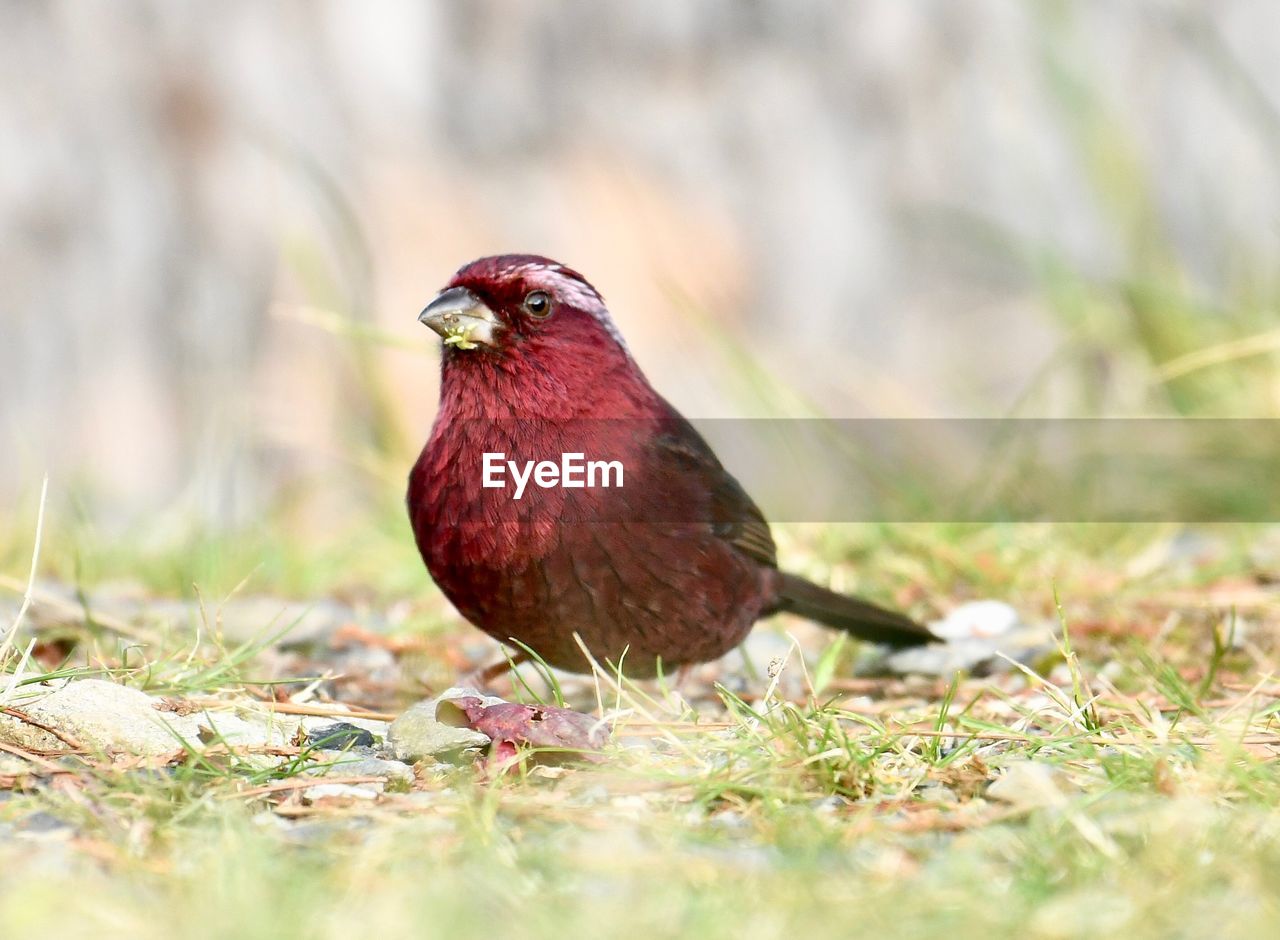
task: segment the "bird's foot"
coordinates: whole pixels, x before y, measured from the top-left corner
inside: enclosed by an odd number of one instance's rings
[[[512,654],[468,674],[459,681],[461,685],[488,691],[502,691],[494,688],[496,680],[507,675],[510,670],[527,661],[529,657],[527,652],[520,650]]]

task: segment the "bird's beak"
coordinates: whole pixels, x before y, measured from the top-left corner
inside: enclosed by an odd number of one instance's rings
[[[495,346],[495,333],[502,325],[493,311],[468,289],[461,287],[455,287],[443,291],[423,309],[418,319],[442,337],[445,344],[455,346],[460,349],[473,349],[480,345]]]

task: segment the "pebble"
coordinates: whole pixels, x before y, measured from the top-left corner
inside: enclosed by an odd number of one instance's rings
[[[995,600],[980,600],[961,604],[940,620],[930,622],[928,626],[935,635],[944,639],[988,638],[1006,635],[1022,624],[1022,620],[1016,609],[1006,602]]]
[[[390,726],[389,722],[355,716],[345,715],[340,720],[334,717],[316,716],[305,716],[301,718],[300,725],[309,737],[321,729],[332,727],[337,724],[359,729],[369,732],[375,739],[382,740],[386,738]]]
[[[1061,770],[1050,764],[1027,760],[1010,763],[987,788],[985,795],[988,799],[1005,803],[1020,809],[1031,809],[1062,804],[1074,789]]]
[[[1273,526],[1264,531],[1248,552],[1248,558],[1257,573],[1267,579],[1273,581],[1280,581],[1280,526]]]
[[[413,705],[391,724],[388,734],[388,741],[396,758],[409,762],[450,754],[474,753],[490,744],[490,737],[471,729],[443,723],[437,717],[437,707],[441,701],[470,697],[479,698],[485,705],[502,704],[504,700],[483,694],[473,689],[454,687],[435,697]]]
[[[998,600],[980,600],[959,605],[944,618],[929,623],[930,630],[944,641],[889,652],[858,670],[863,674],[920,675],[948,678],[960,672],[979,676],[1008,671],[1014,667],[1009,661],[1031,665],[1056,648],[1055,634],[1047,626],[1027,623],[1011,605]]]
[[[358,817],[350,816],[337,818],[285,819],[270,810],[263,810],[252,817],[252,822],[261,829],[267,830],[287,844],[303,847],[324,845],[331,846],[337,839],[348,843],[360,838],[361,833],[368,829],[368,822]]]
[[[374,757],[363,757],[355,759],[345,759],[340,757],[333,761],[309,767],[306,772],[319,776],[330,774],[349,777],[375,776],[399,785],[402,790],[414,784],[415,778],[413,768],[404,762]]]
[[[30,717],[62,732],[91,750],[102,751],[120,751],[147,756],[170,753],[183,747],[179,738],[190,743],[199,743],[199,724],[196,717],[161,711],[156,708],[159,701],[137,690],[101,679],[83,679],[69,684],[33,701],[23,702],[21,707]],[[66,743],[47,731],[12,716],[0,715],[0,741],[35,750],[57,750],[67,748]]]
[[[36,811],[18,819],[15,824],[15,830],[20,833],[39,834],[44,834],[60,832],[69,832],[75,828],[71,824],[49,813],[42,811]]]
[[[383,792],[383,783],[379,782],[356,784],[320,784],[304,789],[301,794],[302,799],[306,804],[325,799],[343,799],[374,800]]]
[[[376,742],[374,735],[369,731],[346,722],[340,722],[308,730],[306,736],[306,742],[308,746],[322,750],[345,750],[352,747],[372,747]]]
[[[949,677],[957,673],[965,673],[980,676],[1009,671],[1013,667],[1004,657],[1030,665],[1054,650],[1052,637],[1043,629],[1031,627],[997,638],[968,638],[899,650],[886,655],[859,671],[865,674],[914,675]]]
[[[923,783],[915,789],[914,794],[918,800],[925,803],[940,804],[959,804],[959,796],[950,788],[938,783]]]
[[[297,732],[298,721],[286,718],[259,716],[247,711],[245,718],[227,709],[183,714],[164,708],[164,701],[132,688],[102,679],[81,679],[19,702],[17,706],[32,719],[58,731],[94,751],[128,753],[143,756],[155,756],[177,752],[188,746],[195,748],[222,743],[235,748],[267,748],[288,746]],[[49,731],[11,715],[0,715],[0,741],[35,750],[63,750],[68,744]],[[270,755],[250,755],[246,758],[265,766],[282,760]]]
[[[207,711],[193,715],[200,728],[200,740],[206,743],[224,743],[232,747],[244,748],[261,747],[282,747],[291,743],[297,728],[296,723],[269,717],[257,720],[255,715],[246,719],[227,711]]]
[[[33,764],[20,757],[0,752],[0,777],[20,777],[35,773],[37,769]]]

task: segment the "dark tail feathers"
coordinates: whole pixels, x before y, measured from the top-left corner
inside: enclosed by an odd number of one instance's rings
[[[905,647],[926,644],[937,639],[927,628],[905,616],[852,597],[842,595],[795,575],[782,573],[780,591],[775,610],[790,612],[846,632],[857,638],[894,647]]]

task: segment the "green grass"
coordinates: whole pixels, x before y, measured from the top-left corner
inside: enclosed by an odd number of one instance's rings
[[[497,780],[473,767],[423,767],[411,792],[385,794],[376,803],[303,805],[291,785],[307,755],[267,768],[249,756],[193,750],[161,768],[87,757],[62,759],[63,774],[11,782],[0,820],[18,822],[37,810],[74,828],[0,839],[0,920],[12,929],[98,937],[347,936],[353,931],[460,936],[781,936],[804,932],[975,937],[995,933],[1040,936],[1257,936],[1280,926],[1274,871],[1280,853],[1274,688],[1248,689],[1274,670],[1271,636],[1276,600],[1240,612],[1256,629],[1240,650],[1226,647],[1224,592],[1252,579],[1247,553],[1259,528],[1238,525],[1211,532],[1216,549],[1194,563],[1153,568],[1132,562],[1179,534],[1175,526],[916,526],[788,527],[784,552],[818,574],[875,571],[885,600],[1002,596],[1030,615],[1065,619],[1071,641],[1030,671],[953,681],[848,679],[853,644],[810,649],[811,673],[794,653],[775,681],[763,664],[737,693],[704,684],[733,676],[705,674],[692,707],[654,685],[571,679],[546,692],[617,716],[615,740],[602,765],[524,770]],[[257,660],[279,626],[265,624],[262,643],[228,647],[175,633],[171,648],[129,652],[87,626],[67,662],[174,696],[252,698]],[[286,566],[248,569],[262,544],[255,536],[225,555],[228,583],[250,577],[245,590],[295,591]],[[991,782],[1029,762],[1054,769],[1051,787],[1011,803],[990,798]],[[46,530],[45,565],[56,572],[86,542],[66,539],[55,523]],[[425,589],[422,616],[460,638],[468,634]],[[105,552],[85,566],[109,580],[134,563]],[[332,584],[305,582],[307,590],[340,590],[348,571],[337,563]],[[295,549],[297,569],[309,569],[308,549]],[[405,573],[386,574],[388,593]]]
[[[633,820],[608,808],[584,814],[578,827],[505,814],[424,812],[376,821],[377,832],[281,848],[281,834],[234,809],[212,811],[172,842],[167,864],[125,859],[106,871],[95,863],[9,876],[0,892],[0,912],[12,929],[56,929],[64,936],[341,937],[357,932],[472,937],[504,936],[774,936],[878,933],[891,936],[984,935],[1077,936],[1123,934],[1137,937],[1258,936],[1274,929],[1277,849],[1274,821],[1263,811],[1226,812],[1204,798],[1158,803],[1113,797],[1093,801],[1089,811],[1105,832],[1115,858],[1108,858],[1060,814],[1036,813],[1023,820],[948,835],[876,832],[801,810],[760,814],[733,833],[706,821]]]
[[[263,799],[238,799],[235,788],[260,782],[251,775],[199,773],[183,767],[169,777],[106,775],[79,780],[76,790],[16,798],[86,827],[76,843],[56,851],[16,842],[0,848],[9,875],[0,887],[0,913],[9,925],[89,936],[344,936],[354,929],[466,936],[652,935],[779,936],[796,931],[884,931],[893,936],[978,936],[995,931],[1053,937],[1120,931],[1137,936],[1255,936],[1275,925],[1276,789],[1271,759],[1233,746],[1240,729],[1197,724],[1163,742],[1118,705],[1093,732],[1063,728],[1064,715],[1026,710],[1036,729],[1001,742],[977,739],[990,725],[975,707],[953,722],[947,746],[825,706],[778,704],[761,718],[732,703],[724,720],[706,728],[671,720],[658,729],[669,747],[629,745],[611,753],[609,767],[482,782],[461,770],[373,807],[332,807],[291,822],[275,816]],[[1060,767],[1067,781],[1060,802],[1022,808],[984,801],[981,788],[1003,768],[1028,759]],[[939,722],[936,705],[922,702],[914,712],[930,730]],[[946,804],[924,796],[941,785],[956,799]],[[1222,740],[1208,746],[1185,743],[1218,734]]]

